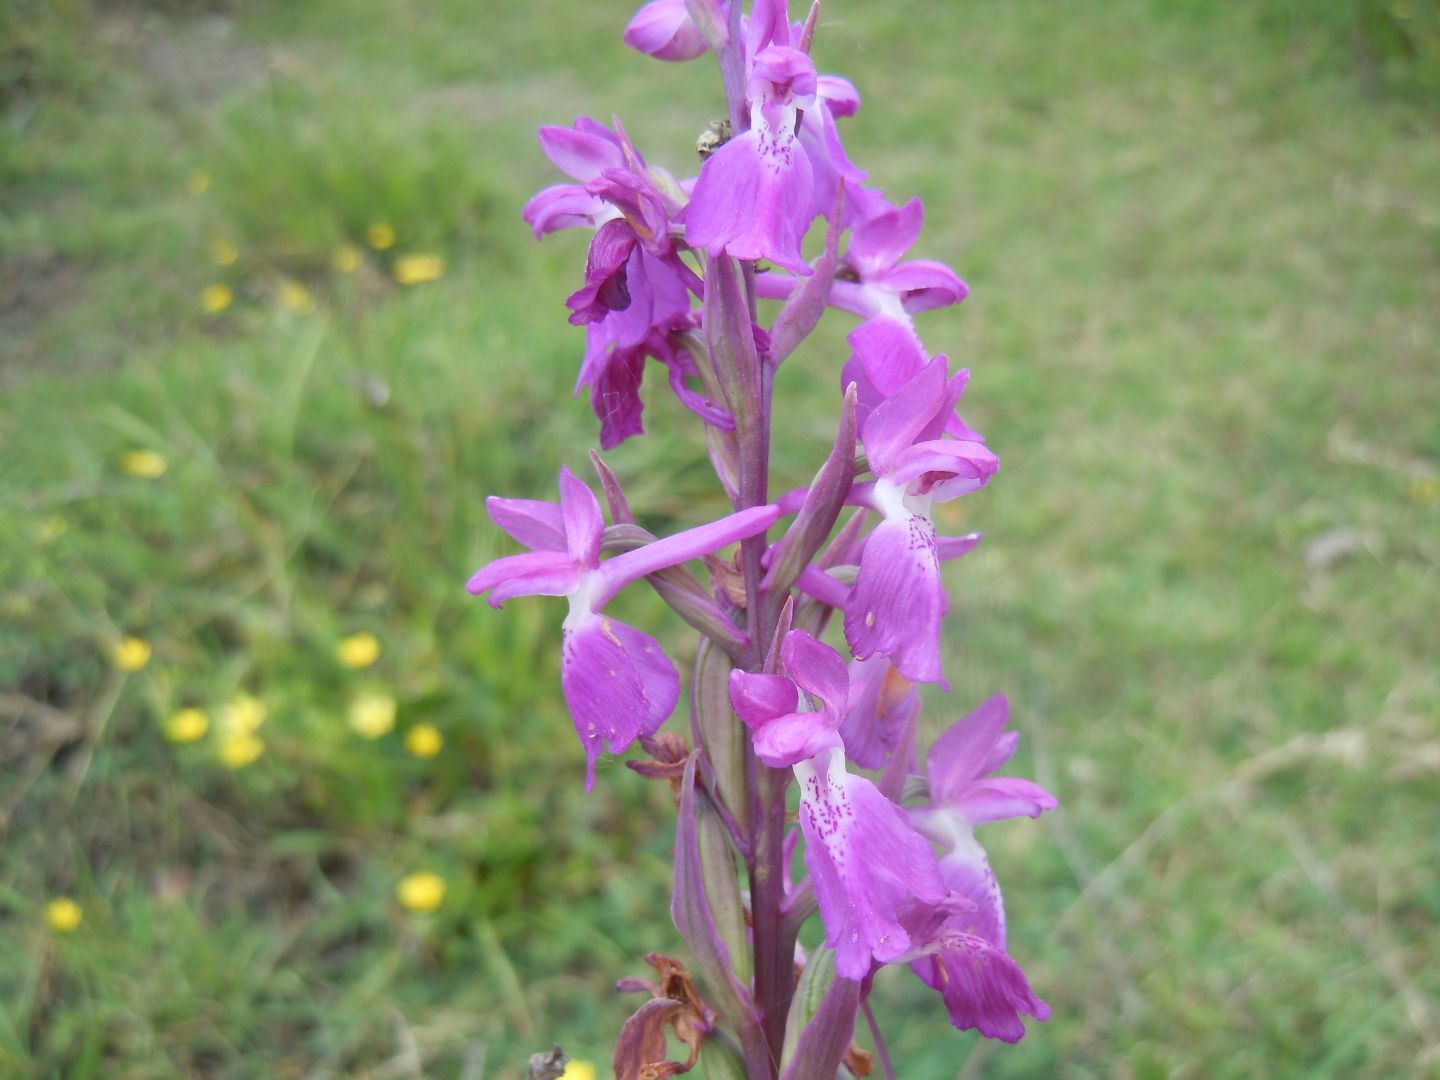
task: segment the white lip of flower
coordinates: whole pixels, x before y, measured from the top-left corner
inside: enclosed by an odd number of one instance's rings
[[[891,317],[913,325],[910,315],[905,311],[902,298],[900,294],[873,284],[866,284],[862,286],[865,296],[873,305],[876,315]]]
[[[902,519],[910,515],[929,517],[933,502],[933,495],[909,495],[905,487],[885,477],[880,477],[875,482],[873,497],[877,509],[888,519]]]
[[[974,837],[974,827],[963,815],[953,808],[943,806],[912,810],[911,818],[912,823],[916,829],[933,841],[952,851],[968,851],[973,847],[979,847]]]
[[[596,617],[595,601],[604,584],[602,576],[599,571],[591,571],[579,577],[574,589],[568,595],[570,609],[562,625],[564,629],[574,629],[591,621]]]

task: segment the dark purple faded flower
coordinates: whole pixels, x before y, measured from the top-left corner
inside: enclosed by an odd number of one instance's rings
[[[563,228],[585,226],[596,229],[586,261],[585,284],[567,299],[574,325],[612,321],[614,338],[627,346],[636,344],[653,328],[668,328],[689,315],[688,279],[692,276],[679,260],[671,228],[671,216],[678,212],[679,185],[662,173],[664,191],[622,131],[614,131],[585,116],[569,128],[543,126],[538,134],[542,148],[555,165],[580,183],[553,186],[532,197],[523,214],[538,236]]]
[[[499,559],[479,569],[466,586],[472,594],[490,593],[489,602],[494,608],[517,595],[567,596],[571,608],[563,626],[562,688],[587,759],[587,792],[593,786],[595,762],[602,750],[621,753],[638,737],[655,733],[673,709],[680,689],[677,671],[653,638],[601,614],[603,607],[626,585],[657,570],[693,559],[765,530],[779,515],[773,505],[750,509],[658,541],[602,562],[600,548],[604,525],[598,502],[588,487],[564,467],[559,477],[560,503],[492,497],[486,501],[490,516],[501,528],[531,551]]]
[[[932,746],[925,761],[930,803],[909,811],[915,829],[942,847],[940,867],[947,889],[967,902],[948,911],[927,945],[928,953],[911,965],[921,978],[943,993],[954,1025],[961,1028],[978,1027],[985,1035],[1014,1042],[1024,1034],[1019,1012],[1045,1019],[1049,1009],[1033,995],[1019,966],[1006,954],[1006,927],[1002,894],[986,855],[974,835],[975,825],[1020,816],[1034,817],[1058,804],[1053,794],[1024,778],[991,776],[1014,755],[1019,733],[1003,731],[1009,715],[1007,698],[997,695],[947,730]]]
[[[537,236],[562,228],[586,226],[595,230],[587,256],[583,285],[567,299],[571,323],[587,327],[587,347],[575,389],[590,388],[592,405],[602,423],[601,444],[606,449],[641,431],[639,388],[647,355],[668,365],[671,384],[684,404],[716,426],[728,429],[733,423],[726,414],[686,387],[685,378],[694,374],[687,358],[664,340],[667,333],[694,325],[691,298],[702,286],[697,276],[678,257],[671,217],[678,214],[682,190],[668,174],[649,169],[624,134],[582,116],[572,128],[541,127],[540,143],[553,164],[581,183],[552,186],[534,197],[524,211]]]
[[[938,904],[945,892],[932,848],[909,824],[904,813],[868,779],[848,773],[839,733],[849,693],[846,666],[839,653],[798,629],[787,634],[780,651],[784,674],[758,675],[738,671],[731,674],[731,700],[740,718],[752,729],[757,756],[772,767],[792,766],[801,788],[799,818],[806,845],[806,864],[826,931],[826,944],[836,950],[837,972],[844,978],[861,979],[870,972],[872,962],[886,963],[902,955],[912,944],[899,918],[902,909],[917,902]]]
[[[625,43],[636,50],[661,60],[672,61],[693,60],[704,54],[709,48],[704,36],[691,17],[685,0],[652,0],[640,8],[627,27],[623,36]],[[706,0],[713,11],[715,23],[723,29],[725,6],[716,0]]]
[[[734,420],[723,407],[690,388],[686,380],[698,378],[693,360],[685,349],[677,347],[667,334],[653,329],[637,343],[621,344],[613,338],[613,325],[593,324],[587,328],[587,348],[577,381],[576,394],[582,386],[589,386],[592,409],[601,423],[600,440],[602,449],[610,449],[632,436],[643,433],[641,388],[646,358],[654,359],[666,366],[671,388],[680,402],[710,425],[724,431],[733,430]]]
[[[747,260],[765,259],[805,276],[812,272],[801,255],[800,244],[815,214],[814,179],[809,157],[799,145],[796,128],[798,113],[813,106],[817,85],[816,71],[808,56],[786,44],[768,44],[752,55],[748,86],[751,105],[751,128],[723,145],[703,165],[685,214],[686,242],[694,248]],[[751,30],[754,37],[756,22],[752,17]]]

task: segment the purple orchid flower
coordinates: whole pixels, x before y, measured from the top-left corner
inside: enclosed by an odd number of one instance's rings
[[[1005,950],[982,937],[962,930],[974,905],[953,894],[939,905],[914,904],[901,917],[913,946],[901,959],[926,985],[940,993],[953,1026],[960,1030],[976,1029],[985,1036],[1015,1044],[1026,1034],[1022,1014],[1043,1021],[1049,1018],[1050,1007],[1034,993],[1022,968]]]
[[[704,163],[685,214],[686,241],[691,247],[743,259],[766,259],[803,276],[813,272],[801,255],[800,244],[815,214],[814,175],[809,156],[798,144],[799,115],[815,103],[818,76],[808,55],[790,46],[790,30],[783,3],[758,4],[747,25],[747,86],[750,105],[750,129],[727,142]]]
[[[566,467],[559,476],[560,503],[491,497],[486,504],[493,521],[531,551],[495,560],[479,570],[466,585],[471,594],[491,593],[487,601],[496,608],[512,597],[528,595],[566,596],[571,607],[563,626],[561,686],[587,759],[587,792],[593,787],[595,763],[602,750],[620,754],[640,736],[654,734],[669,715],[678,699],[680,678],[654,638],[601,614],[602,609],[624,586],[660,569],[693,559],[764,531],[779,515],[774,506],[755,507],[674,535],[602,562],[599,555],[604,524],[595,494]]]
[[[968,294],[968,286],[945,264],[930,260],[900,261],[917,239],[924,222],[923,202],[917,197],[898,208],[882,202],[866,216],[854,222],[843,262],[856,280],[842,273],[831,289],[831,304],[867,319],[881,314],[907,322],[912,314],[960,303]]]
[[[828,151],[810,153],[816,176],[818,212],[828,213],[835,200],[836,184],[845,187],[843,225],[851,229],[850,240],[828,297],[829,305],[869,320],[887,319],[904,326],[914,338],[913,314],[957,304],[968,296],[968,286],[945,264],[931,260],[900,261],[917,238],[924,221],[923,203],[917,196],[898,209],[885,200],[882,193],[859,186],[865,175],[846,162],[837,134],[830,145],[834,126],[830,109],[819,110],[826,124],[824,136]],[[781,272],[766,275],[758,282],[761,294],[772,299],[787,299],[796,289],[797,279]],[[808,134],[807,148],[816,142],[819,135]]]
[[[554,164],[582,184],[564,184],[545,189],[528,203],[524,215],[538,236],[564,228],[586,226],[595,230],[586,261],[584,284],[567,299],[572,324],[587,327],[587,347],[574,392],[589,387],[592,405],[602,425],[601,442],[606,450],[641,431],[639,388],[646,356],[662,361],[670,370],[672,387],[685,405],[708,422],[728,430],[734,423],[722,410],[686,388],[684,379],[695,374],[687,360],[664,339],[668,332],[692,327],[691,295],[702,288],[698,278],[679,258],[670,221],[678,211],[680,188],[668,174],[650,172],[624,134],[582,116],[572,128],[541,127],[540,143]]]
[[[1049,1008],[1033,995],[1019,966],[1006,953],[1006,926],[1002,894],[984,850],[973,835],[975,825],[1022,816],[1035,817],[1058,804],[1053,794],[1024,778],[991,776],[1011,758],[1018,744],[1019,732],[1004,730],[1008,717],[1008,700],[998,694],[949,728],[932,746],[925,761],[930,803],[910,810],[910,820],[918,831],[941,846],[940,870],[948,889],[967,903],[946,913],[911,966],[926,983],[943,992],[953,1024],[959,1028],[977,1027],[985,1035],[1014,1042],[1024,1034],[1019,1012],[1045,1019]]]
[[[793,629],[781,642],[782,675],[733,672],[730,677],[731,702],[740,718],[751,728],[757,757],[773,768],[792,767],[800,786],[799,824],[806,843],[806,865],[826,932],[826,944],[836,950],[836,973],[847,979],[864,979],[874,963],[892,962],[911,948],[911,940],[899,917],[907,904],[941,902],[945,891],[933,851],[923,837],[910,826],[903,812],[866,778],[848,773],[840,732],[849,693],[847,669],[841,655],[803,631]]]
[[[581,183],[549,187],[533,197],[523,215],[538,235],[561,228],[584,224],[596,229],[586,261],[585,284],[567,299],[572,322],[578,326],[615,318],[614,336],[623,344],[634,345],[654,327],[662,327],[689,315],[689,273],[678,258],[670,224],[671,215],[679,209],[650,176],[643,160],[621,131],[613,131],[585,116],[571,128],[543,126],[538,134],[542,148],[557,167]],[[678,192],[678,186],[667,178],[667,186]]]
[[[951,377],[943,354],[924,364],[892,394],[869,410],[859,428],[875,480],[869,495],[870,505],[884,517],[866,542],[854,587],[845,605],[844,634],[857,660],[886,655],[903,676],[916,682],[944,682],[939,653],[940,624],[946,604],[940,580],[937,538],[931,515],[932,505],[980,489],[998,469],[998,458],[981,442],[943,437],[969,375],[963,369]],[[903,348],[891,356],[878,357],[873,368],[884,371],[914,361]]]

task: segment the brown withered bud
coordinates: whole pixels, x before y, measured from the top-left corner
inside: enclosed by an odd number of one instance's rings
[[[711,572],[713,581],[712,590],[718,599],[728,600],[733,606],[743,609],[746,605],[747,597],[743,572],[738,565],[738,550],[733,561],[728,564],[711,555],[704,556],[704,562]]]
[[[844,1064],[855,1077],[868,1077],[873,1070],[873,1055],[860,1047],[852,1041],[844,1056]]]
[[[640,741],[643,749],[651,755],[652,760],[628,760],[626,766],[647,779],[663,779],[669,782],[673,794],[678,800],[680,788],[689,751],[688,745],[682,737],[674,733],[662,732],[654,736],[641,736]]]
[[[690,975],[682,962],[669,955],[650,953],[645,960],[657,972],[658,980],[654,983],[635,977],[619,980],[617,990],[647,990],[653,998],[633,1014],[622,1030],[612,1062],[618,1080],[662,1080],[688,1071],[696,1064],[704,1038],[714,1027],[714,1013],[698,995]],[[671,1028],[676,1038],[689,1048],[688,1061],[681,1063],[665,1059],[667,1025]]]

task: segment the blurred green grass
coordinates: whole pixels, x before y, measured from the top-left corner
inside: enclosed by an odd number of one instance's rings
[[[568,398],[580,344],[561,307],[584,253],[578,236],[533,245],[518,208],[551,174],[532,142],[536,124],[618,112],[652,159],[685,169],[694,135],[718,109],[708,69],[651,65],[618,45],[627,6],[313,3],[20,3],[0,13],[0,394],[0,860],[0,1074],[90,1076],[516,1075],[523,1056],[554,1041],[599,1062],[628,1007],[608,986],[650,950],[678,951],[666,916],[668,793],[611,764],[588,800],[555,686],[555,605],[521,600],[495,615],[459,589],[477,563],[503,550],[481,507],[491,491],[545,497],[560,461],[581,462],[595,435],[586,407]],[[950,1032],[938,1003],[901,972],[880,979],[878,1008],[905,1076],[1398,1076],[1439,1068],[1435,796],[1440,760],[1438,289],[1440,285],[1440,173],[1432,5],[1119,3],[840,4],[827,7],[816,54],[866,95],[847,144],[892,195],[923,194],[931,217],[922,253],[954,262],[976,291],[962,308],[925,319],[926,340],[974,369],[966,414],[1000,449],[1004,475],[962,513],[989,541],[953,571],[953,698],[933,703],[932,727],[993,692],[1010,693],[1024,738],[1021,766],[1062,796],[1049,821],[998,826],[988,840],[1010,898],[1013,948],[1056,1013],[1013,1049]],[[660,528],[718,507],[700,444],[678,408],[656,393],[646,409],[652,433],[611,456],[636,505]],[[844,327],[836,322],[784,371],[777,463],[802,479],[821,456]],[[164,740],[162,722],[181,706],[219,707],[241,690],[268,703],[264,756],[234,772],[217,761],[215,736],[184,747]],[[373,690],[398,700],[398,731],[369,743],[345,726],[348,703]],[[395,884],[421,868],[442,874],[449,894],[433,916],[401,910]],[[336,643],[357,629],[375,633],[384,652],[362,673],[337,663]],[[444,276],[407,289],[393,279],[403,255],[441,255]],[[108,658],[121,633],[153,643],[150,664],[126,676]],[[45,901],[75,897],[85,919],[70,935],[45,928]],[[430,761],[405,754],[403,732],[433,722],[447,742]],[[125,475],[121,455],[142,448],[166,458],[160,479]],[[219,283],[231,304],[207,315],[200,295]],[[634,616],[679,629],[642,595]],[[397,237],[383,252],[366,241],[377,223]],[[361,252],[358,268],[336,269],[340,247]]]

